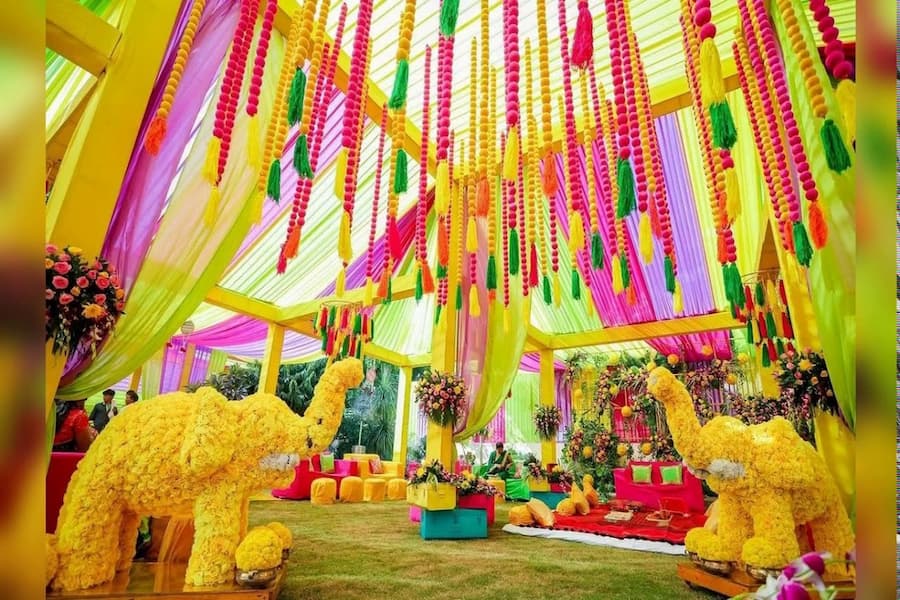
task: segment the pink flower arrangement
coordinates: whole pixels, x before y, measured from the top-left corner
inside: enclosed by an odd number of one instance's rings
[[[45,249],[46,286],[45,291],[45,341],[53,340],[53,352],[70,354],[81,345],[94,351],[112,330],[118,317],[124,312],[124,292],[119,286],[119,279],[114,267],[101,258],[90,262],[83,259],[81,249],[70,246],[61,249],[53,244],[48,244]]]
[[[453,374],[432,370],[425,371],[416,384],[415,394],[420,411],[432,421],[441,425],[454,425],[464,407],[467,390],[464,382]]]

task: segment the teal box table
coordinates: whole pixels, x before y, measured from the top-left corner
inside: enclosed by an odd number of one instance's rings
[[[421,510],[421,519],[420,534],[422,539],[464,539],[487,538],[487,515],[485,510],[479,509],[466,509],[458,508],[453,510],[435,511]]]
[[[546,504],[551,510],[555,510],[558,503],[569,496],[567,494],[558,492],[536,491],[531,491],[531,497],[540,500]]]

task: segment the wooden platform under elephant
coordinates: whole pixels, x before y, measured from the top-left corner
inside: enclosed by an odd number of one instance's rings
[[[246,588],[235,583],[213,587],[197,588],[186,586],[184,582],[186,567],[186,563],[135,562],[128,573],[119,573],[114,580],[106,584],[82,591],[62,593],[48,593],[45,598],[55,600],[277,600],[285,575],[285,568],[280,569],[278,576],[268,587],[259,589]]]
[[[763,584],[755,580],[743,571],[735,570],[727,577],[714,574],[704,570],[691,562],[679,563],[677,569],[678,576],[688,585],[709,590],[729,598],[743,594],[754,592]],[[837,581],[825,578],[826,585],[833,585],[838,589],[837,600],[851,600],[855,598],[855,582],[848,580]],[[810,595],[811,600],[818,600],[819,596],[815,591],[811,590]]]

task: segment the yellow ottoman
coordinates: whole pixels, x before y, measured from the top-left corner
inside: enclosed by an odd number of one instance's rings
[[[388,481],[387,492],[387,498],[390,500],[406,500],[406,494],[407,480],[399,478],[395,478]]]
[[[364,480],[364,500],[367,502],[379,502],[385,499],[386,486],[387,482],[382,479],[369,478]]]
[[[506,484],[505,480],[498,478],[491,478],[486,481],[498,490],[502,494],[495,496],[495,504],[500,504],[505,502],[506,488]]]
[[[340,493],[340,498],[341,502],[350,503],[355,503],[363,501],[363,480],[356,476],[349,476],[343,478],[341,482]]]
[[[333,479],[327,478],[317,478],[312,483],[310,500],[312,505],[329,505],[334,503],[336,496],[336,483]]]

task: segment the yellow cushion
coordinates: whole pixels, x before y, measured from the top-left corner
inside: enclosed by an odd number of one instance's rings
[[[574,502],[569,498],[565,498],[558,503],[556,509],[556,514],[563,516],[574,516],[576,511]]]
[[[526,503],[526,506],[534,519],[539,525],[546,527],[553,527],[555,520],[553,513],[545,503],[538,499],[533,498]]]
[[[573,483],[570,497],[574,504],[576,512],[581,515],[587,515],[590,511],[590,506],[584,494],[579,486],[575,483]]]
[[[385,499],[385,495],[387,482],[382,479],[373,478],[364,480],[364,500],[368,502],[378,502]]]
[[[317,478],[312,482],[311,489],[311,495],[310,500],[312,505],[326,505],[333,504],[335,500],[337,487],[335,480],[328,478]]]
[[[534,520],[528,507],[526,506],[513,506],[509,512],[509,524],[514,525],[530,525],[534,523]]]
[[[593,486],[592,481],[587,478],[590,476],[585,476],[583,493],[590,507],[592,508],[600,506],[599,494]]]
[[[395,478],[390,480],[389,479],[387,490],[387,498],[390,500],[406,500],[406,492],[407,480],[400,478]]]
[[[500,493],[495,498],[495,504],[499,504],[505,502],[506,488],[506,481],[502,479],[498,478],[491,478],[487,480],[489,484],[496,488]]]
[[[363,499],[363,481],[360,477],[354,476],[349,476],[342,479],[340,491],[340,498],[342,502],[350,503],[361,502]]]

